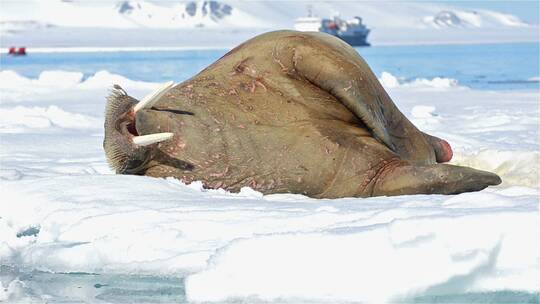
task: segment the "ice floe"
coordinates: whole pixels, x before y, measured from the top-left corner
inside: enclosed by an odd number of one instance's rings
[[[454,149],[454,163],[498,172],[504,184],[478,192],[451,196],[425,195],[360,199],[315,200],[301,195],[281,194],[265,196],[247,187],[239,193],[204,189],[199,181],[186,186],[177,180],[114,175],[107,166],[102,148],[102,128],[105,97],[113,83],[119,84],[138,99],[156,88],[159,84],[135,81],[104,71],[86,77],[80,73],[56,71],[44,72],[35,80],[7,71],[0,71],[1,104],[0,111],[1,166],[0,171],[0,264],[29,272],[33,271],[126,274],[186,277],[187,298],[196,301],[216,301],[246,299],[286,302],[357,301],[375,302],[405,299],[416,296],[508,290],[538,293],[540,271],[539,232],[540,160],[538,91],[477,91],[462,87],[449,80],[443,85],[434,80],[405,82],[390,74],[382,75],[383,83],[404,114],[422,130],[448,140]],[[25,298],[24,284],[15,274],[12,279],[1,281],[0,300],[21,301]]]

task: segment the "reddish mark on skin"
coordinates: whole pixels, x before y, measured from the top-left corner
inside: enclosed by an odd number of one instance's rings
[[[273,61],[277,63],[280,67],[282,72],[288,72],[288,70],[283,64],[280,60],[274,57],[274,60]]]
[[[245,129],[245,126],[243,124],[241,124],[237,126],[239,127],[237,128]]]
[[[260,86],[265,90],[263,91],[267,92],[267,88],[266,87],[262,81],[263,80],[259,78],[255,80],[256,85]]]
[[[380,159],[379,163],[374,169],[373,167],[367,170],[365,174],[365,179],[359,187],[360,194],[366,190],[367,186],[373,182],[376,184],[378,180],[384,179],[385,176],[390,173],[403,164],[402,160],[396,159],[392,159],[388,160]],[[373,191],[373,187],[371,191]]]
[[[220,173],[215,173],[209,175],[212,177],[222,177],[226,175],[229,171],[229,166],[227,166],[224,171]]]
[[[253,57],[248,57],[237,63],[233,68],[233,70],[230,75],[232,76],[243,73],[246,68],[246,67],[245,63]]]
[[[217,124],[221,124],[221,122],[214,117],[213,116],[211,117],[213,121]]]
[[[218,181],[214,187],[212,188],[219,188],[223,187],[223,182],[222,181]]]

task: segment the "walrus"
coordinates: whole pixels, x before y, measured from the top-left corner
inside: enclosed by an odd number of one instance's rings
[[[206,188],[222,188],[236,193],[243,187],[250,187],[265,194],[280,193],[295,193],[317,198],[365,197],[416,194],[453,194],[479,190],[502,183],[497,174],[445,163],[452,158],[452,149],[446,141],[419,131],[398,109],[367,64],[353,48],[339,39],[327,34],[314,32],[300,32],[284,30],[262,34],[242,43],[192,78],[174,86],[171,82],[140,102],[115,84],[106,105],[104,148],[109,164],[115,173],[177,178],[186,183],[201,180]]]

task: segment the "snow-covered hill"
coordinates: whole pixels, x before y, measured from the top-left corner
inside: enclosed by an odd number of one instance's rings
[[[235,6],[224,2],[211,0],[207,1],[193,1],[157,3],[143,0],[98,2],[91,3],[87,2],[53,0],[49,1],[31,1],[22,3],[14,2],[5,3],[6,8],[0,15],[3,25],[7,25],[24,20],[32,20],[38,23],[47,23],[67,27],[122,28],[179,28],[212,27],[238,28],[247,27],[273,27],[272,23],[264,21],[265,18],[257,17],[244,12]]]
[[[0,11],[0,35],[10,37],[1,43],[23,43],[27,45],[35,45],[34,41],[49,41],[46,46],[63,45],[85,46],[86,37],[91,36],[110,40],[114,37],[114,44],[122,45],[121,36],[136,36],[140,45],[154,44],[168,40],[164,45],[171,45],[179,34],[163,34],[162,30],[189,30],[180,35],[188,35],[196,41],[212,42],[219,37],[238,33],[240,37],[249,37],[256,33],[276,29],[293,28],[295,19],[306,15],[309,6],[315,16],[328,17],[338,14],[345,18],[360,16],[372,31],[369,39],[373,43],[444,43],[460,41],[475,42],[538,41],[538,25],[527,24],[515,16],[488,10],[467,10],[460,8],[458,2],[453,6],[437,3],[400,2],[306,1],[252,1],[230,0],[187,0],[183,1],[117,0],[90,1],[76,0],[65,1],[57,0],[42,1],[30,0],[4,2]],[[51,29],[50,25],[62,28],[71,28],[79,33],[77,41],[68,42],[71,31]],[[227,46],[241,42],[232,38]],[[206,32],[189,32],[194,29],[205,29]],[[213,34],[206,30],[217,30]],[[109,29],[104,35],[103,28]]]
[[[449,10],[443,10],[432,16],[427,16],[422,19],[425,23],[436,28],[453,27],[479,28],[486,27],[527,27],[528,25],[515,16],[491,11],[471,11]]]
[[[252,15],[248,14],[233,6],[223,2],[211,0],[209,1],[192,1],[176,4],[171,7],[154,4],[147,1],[123,1],[118,3],[115,7],[119,15],[133,23],[134,25],[142,27],[163,28],[200,27],[270,27],[271,25]]]
[[[4,21],[34,20],[61,26],[123,28],[136,27],[171,28],[216,26],[227,27],[278,27],[291,26],[295,19],[306,14],[308,5],[316,16],[329,17],[338,13],[345,17],[362,16],[371,27],[414,27],[419,28],[427,26],[443,27],[448,26],[487,27],[505,27],[528,26],[516,16],[485,10],[467,11],[445,5],[430,3],[361,2],[339,1],[328,2],[280,1],[196,0],[174,2],[141,0],[93,2],[52,0],[48,1],[29,0],[22,5],[18,2],[8,2],[3,5],[3,12],[0,17]],[[23,7],[35,9],[30,11]]]

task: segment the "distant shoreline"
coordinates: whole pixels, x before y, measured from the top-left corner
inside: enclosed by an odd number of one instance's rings
[[[103,52],[143,52],[166,51],[177,51],[200,50],[225,50],[230,49],[234,46],[229,47],[221,46],[217,47],[205,46],[182,46],[172,47],[168,46],[160,47],[146,47],[140,46],[142,47],[34,47],[27,47],[27,52],[32,53],[80,53]],[[1,46],[0,54],[7,54],[9,46]]]
[[[106,52],[139,52],[182,51],[188,51],[192,50],[196,51],[215,50],[229,50],[235,47],[237,45],[232,45],[228,46],[224,45],[216,46],[202,46],[156,46],[152,47],[144,46],[129,46],[125,47],[107,46],[70,46],[48,47],[26,47],[28,53],[83,53]],[[404,42],[392,43],[378,43],[371,46],[375,47],[382,46],[431,46],[438,45],[442,46],[447,45],[465,45],[498,44],[521,44],[538,43],[538,41],[443,41],[439,42],[427,41],[420,41],[408,43]],[[7,54],[9,49],[12,45],[0,45],[0,54]],[[24,45],[13,45],[15,47],[24,47]]]
[[[141,29],[80,28],[55,27],[23,31],[9,34],[0,34],[0,53],[6,53],[9,47],[27,47],[28,53],[71,52],[119,52],[142,51],[171,51],[194,50],[225,50],[230,49],[249,39],[266,32],[280,29],[266,28],[261,28],[230,30],[211,29],[203,28],[194,30],[152,29],[147,28]],[[451,28],[442,30],[420,29],[373,28],[368,40],[372,46],[436,45],[497,44],[520,43],[539,43],[540,37],[537,33],[538,27],[531,28],[481,29],[473,29]]]

